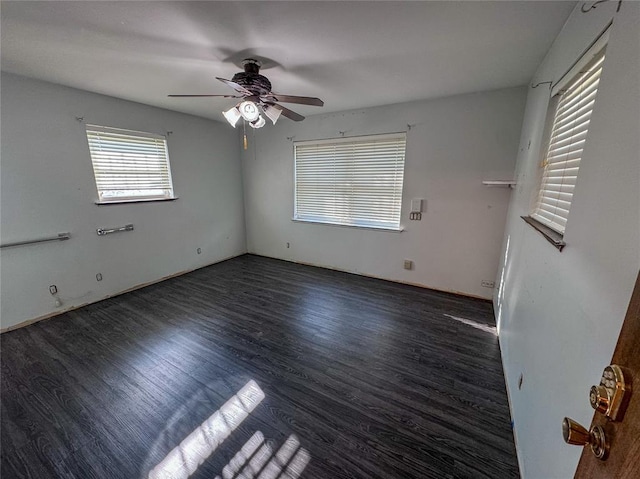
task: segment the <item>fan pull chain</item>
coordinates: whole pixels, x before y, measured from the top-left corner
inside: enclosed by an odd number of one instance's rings
[[[256,138],[257,132],[256,134],[256,129],[253,129],[253,138],[252,138],[254,146],[253,150],[254,152],[254,161],[257,160],[257,149],[256,144],[257,146]]]
[[[247,150],[248,146],[247,138],[246,133],[246,123],[247,122],[243,121],[243,127],[244,131],[243,136],[243,144],[244,150]]]

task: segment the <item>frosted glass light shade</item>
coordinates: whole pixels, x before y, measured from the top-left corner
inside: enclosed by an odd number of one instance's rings
[[[249,101],[245,101],[240,104],[238,108],[240,113],[245,120],[249,122],[253,122],[253,121],[257,120],[260,115],[260,112],[257,105],[253,102]]]
[[[234,107],[224,112],[223,113],[223,114],[229,123],[235,128],[236,125],[238,121],[242,116],[238,109],[239,108]]]
[[[265,114],[272,122],[275,125],[282,112],[281,110],[272,106],[269,105],[264,108],[264,112]]]
[[[259,116],[259,118],[253,122],[250,123],[250,126],[257,129],[258,128],[260,128],[264,126],[266,122],[262,116]]]

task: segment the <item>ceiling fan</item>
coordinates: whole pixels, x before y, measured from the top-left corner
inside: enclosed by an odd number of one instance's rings
[[[317,106],[322,107],[325,103],[318,98],[276,94],[271,91],[272,86],[268,78],[259,73],[261,62],[254,59],[246,59],[241,62],[245,71],[236,73],[231,80],[215,77],[220,81],[234,89],[237,94],[231,95],[205,94],[201,95],[167,95],[171,97],[217,97],[242,99],[243,100],[222,114],[234,128],[241,117],[254,128],[260,128],[265,125],[265,121],[261,114],[262,112],[275,124],[281,114],[294,121],[300,121],[305,120],[303,116],[279,104],[279,102]]]

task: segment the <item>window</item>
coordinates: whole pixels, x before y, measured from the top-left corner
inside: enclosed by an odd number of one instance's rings
[[[596,98],[605,55],[606,33],[598,40],[565,76],[566,81],[558,83],[552,92],[554,108],[553,119],[548,146],[542,165],[543,169],[541,185],[531,217],[563,236],[571,206],[583,151]]]
[[[166,140],[164,136],[141,132],[91,125],[87,125],[86,130],[98,194],[98,204],[138,201],[167,200],[174,197]]]
[[[294,220],[352,226],[400,230],[400,219],[405,155],[406,135],[402,133],[384,135],[298,142],[294,143],[295,167],[295,203]]]

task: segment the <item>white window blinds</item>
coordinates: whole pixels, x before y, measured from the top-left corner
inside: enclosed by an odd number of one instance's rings
[[[406,134],[395,134],[299,142],[294,143],[295,159],[295,205],[294,220],[344,225],[399,230],[403,182]]]
[[[595,102],[604,60],[604,51],[600,45],[600,51],[590,55],[590,60],[567,84],[561,92],[554,115],[549,144],[543,163],[544,168],[540,190],[532,217],[560,233],[564,233],[572,201],[583,151]]]
[[[87,125],[86,131],[98,193],[98,203],[105,203],[166,199],[174,198],[166,140],[164,136],[147,133],[93,125]]]

